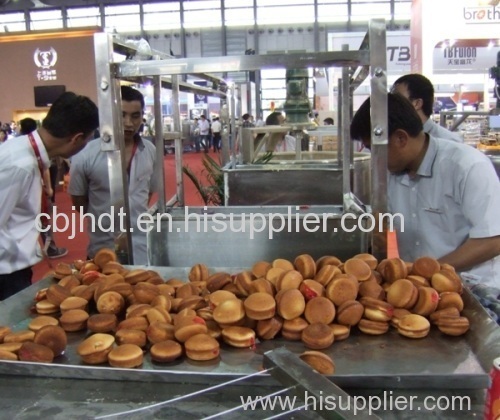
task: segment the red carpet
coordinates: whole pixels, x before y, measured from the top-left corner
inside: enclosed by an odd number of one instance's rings
[[[56,198],[57,212],[67,214],[71,221],[71,215],[74,214],[75,222],[75,232],[85,232],[83,233],[77,233],[73,239],[69,239],[70,234],[66,232],[55,232],[55,241],[58,247],[64,247],[68,249],[68,254],[62,258],[43,261],[33,267],[33,283],[45,277],[52,269],[51,264],[54,268],[59,262],[73,263],[74,260],[82,259],[86,259],[86,248],[88,244],[88,237],[84,230],[80,228],[78,213],[71,210],[72,205],[70,196],[63,189],[56,192]],[[165,171],[165,175],[166,197],[167,201],[175,194],[176,189],[175,166],[175,159],[173,155],[166,155],[164,159]],[[199,178],[204,179],[202,161],[204,153],[183,153],[183,165],[188,166]],[[184,175],[184,183],[185,205],[192,206],[202,205],[204,204],[198,192],[190,180]],[[218,154],[211,152],[208,154],[218,162]],[[69,232],[71,232],[72,226],[71,224]]]

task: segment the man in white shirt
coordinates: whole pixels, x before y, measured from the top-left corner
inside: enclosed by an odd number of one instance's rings
[[[35,220],[41,209],[42,187],[42,177],[44,170],[50,166],[50,159],[58,156],[68,158],[84,148],[98,126],[98,108],[89,98],[66,92],[55,101],[39,129],[27,135],[17,137],[14,141],[8,141],[0,149],[0,224],[0,301],[31,285],[32,266],[42,260],[42,253],[38,243],[39,233]]]
[[[500,288],[500,220],[498,213],[500,206],[500,183],[491,162],[484,154],[469,146],[455,142],[442,140],[424,132],[421,120],[410,102],[400,94],[388,94],[388,163],[389,177],[387,194],[390,213],[402,213],[405,222],[396,226],[400,257],[409,263],[422,256],[430,256],[453,266],[463,279],[475,284],[480,283]],[[357,111],[351,123],[351,138],[361,140],[369,149],[371,132],[370,117],[370,98],[368,98]]]
[[[200,132],[200,136],[201,142],[204,148],[205,153],[209,153],[208,152],[210,148],[210,125],[208,121],[204,115],[201,115],[198,125]]]
[[[214,117],[211,128],[212,129],[213,141],[213,151],[216,152],[221,150],[221,132],[222,126],[220,122],[218,117]]]
[[[401,94],[411,102],[422,121],[424,132],[435,137],[463,143],[463,138],[456,133],[450,131],[434,122],[431,117],[433,112],[434,100],[434,88],[430,80],[423,75],[414,73],[402,76],[395,81],[392,88],[392,92]]]

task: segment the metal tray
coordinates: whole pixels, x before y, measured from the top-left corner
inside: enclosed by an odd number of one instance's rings
[[[385,387],[405,389],[414,388],[439,389],[482,389],[488,386],[488,373],[494,358],[500,354],[500,329],[471,294],[466,290],[463,296],[465,304],[464,314],[471,320],[471,328],[467,334],[461,337],[444,336],[434,326],[427,338],[414,340],[400,336],[393,330],[383,336],[368,336],[353,329],[350,337],[346,340],[334,343],[330,348],[323,351],[332,357],[336,365],[336,374],[330,379],[341,387],[378,388]],[[285,345],[290,351],[300,354],[306,349],[302,343],[278,339],[257,342],[256,349],[237,349],[221,344],[220,359],[208,362],[194,362],[184,357],[180,361],[164,364],[158,364],[151,361],[149,353],[145,355],[143,366],[138,369],[116,369],[106,365],[90,366],[83,364],[76,352],[77,344],[88,334],[84,333],[68,333],[68,346],[65,354],[55,359],[54,363],[49,364],[22,362],[0,361],[0,374],[44,377],[132,381],[149,381],[203,384],[213,384],[253,374],[262,369],[263,353]],[[25,329],[32,318],[30,311],[36,291],[50,285],[54,280],[46,278],[0,304],[0,324],[10,326],[15,330]],[[186,278],[190,268],[148,267],[156,270],[165,278],[175,277]],[[249,380],[262,385],[275,383],[269,374],[262,374]],[[215,268],[211,271],[225,271],[235,273],[243,269],[237,268]]]

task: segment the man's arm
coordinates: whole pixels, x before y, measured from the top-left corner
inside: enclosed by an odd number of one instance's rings
[[[500,254],[500,236],[493,236],[495,237],[483,238],[469,238],[459,247],[450,253],[438,259],[440,263],[446,263],[452,265],[458,271],[465,271],[479,264],[494,258]]]
[[[72,195],[71,197],[73,205],[74,207],[75,205],[76,210],[81,213],[81,207],[83,207],[83,213],[87,213],[88,205],[88,197],[86,196],[78,196]]]

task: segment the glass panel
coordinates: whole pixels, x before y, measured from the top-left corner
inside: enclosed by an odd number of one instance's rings
[[[79,27],[96,26],[101,26],[101,19],[100,12],[98,7],[91,7],[89,8],[83,8],[67,9],[67,24],[69,28]]]
[[[10,13],[8,14],[4,14],[1,16],[2,22],[0,25],[0,33],[8,32],[25,31],[27,30],[25,20],[24,13]]]
[[[30,11],[31,26],[30,30],[43,30],[50,29],[63,28],[62,14],[62,10],[52,10],[48,11]]]
[[[282,11],[283,10],[289,8],[289,6],[294,5],[312,5],[314,4],[314,0],[287,0],[286,3],[286,7],[285,5],[281,6]],[[257,0],[257,7],[266,6],[276,6],[277,2],[276,0]]]
[[[314,23],[314,10],[313,6],[295,6],[293,7],[262,7],[257,9],[257,20],[258,24],[272,24],[307,23]]]
[[[411,18],[411,1],[405,0],[407,1],[396,1],[395,3],[394,14],[394,19],[397,20],[410,20]]]
[[[357,4],[353,3],[351,11],[351,21],[367,21],[374,18],[380,18],[391,19],[390,4],[388,3],[369,3]]]
[[[106,31],[111,31],[115,30],[119,32],[136,31],[140,29],[140,10],[138,5],[127,5],[123,6],[110,6],[105,8],[105,27]]]
[[[157,11],[159,12],[144,13],[144,21],[143,19],[144,30],[160,30],[177,29],[181,27],[180,11]]]
[[[246,7],[253,7],[253,0],[225,0],[224,5],[225,3],[225,8]]]
[[[344,4],[334,5],[318,5],[318,23],[333,22],[346,22],[348,19],[348,10],[347,5],[345,2]]]
[[[180,11],[180,3],[178,2],[171,2],[167,3],[147,3],[143,5],[143,9],[144,13],[158,12],[173,11]]]
[[[200,10],[185,12],[184,15],[184,27],[187,28],[212,27],[222,25],[221,18],[221,13],[219,8],[215,10]]]
[[[220,9],[220,0],[200,0],[196,1],[190,0],[192,1],[184,1],[183,6],[185,11],[190,10],[203,10],[208,11],[211,9]]]
[[[253,8],[243,8],[239,9],[225,9],[225,18],[226,26],[237,26],[250,25],[254,25]]]

